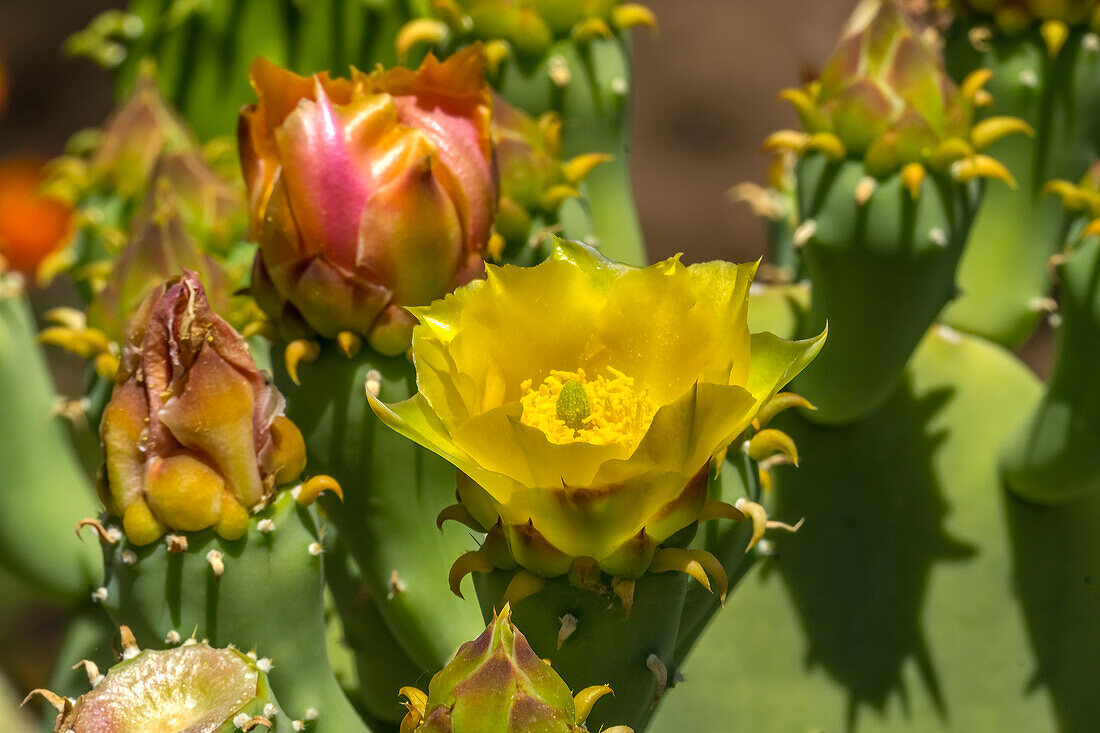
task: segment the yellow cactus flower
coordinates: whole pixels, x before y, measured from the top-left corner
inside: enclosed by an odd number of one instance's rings
[[[826,336],[793,343],[767,333],[750,335],[747,324],[748,291],[757,266],[715,262],[686,266],[676,257],[641,270],[612,262],[582,244],[558,241],[549,260],[533,268],[489,266],[487,276],[426,307],[409,309],[418,322],[412,340],[419,392],[406,402],[388,405],[369,395],[373,409],[388,426],[451,461],[469,480],[459,481],[465,519],[506,542],[507,553],[492,561],[499,567],[518,564],[545,578],[565,574],[577,559],[590,558],[611,576],[638,577],[648,569],[659,544],[699,520],[707,499],[708,462],[749,426],[759,410],[816,355]]]

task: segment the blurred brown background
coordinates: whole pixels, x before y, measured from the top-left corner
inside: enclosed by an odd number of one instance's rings
[[[657,38],[636,32],[635,124],[632,149],[634,178],[639,210],[652,256],[662,257],[683,251],[690,261],[719,258],[743,261],[757,257],[763,248],[762,230],[745,207],[731,204],[725,193],[734,183],[762,178],[765,160],[757,149],[768,133],[795,120],[776,94],[780,88],[797,83],[803,66],[819,64],[831,48],[853,0],[771,0],[643,0],[658,13],[661,25]],[[86,25],[101,9],[124,6],[124,0],[0,0],[0,53],[11,87],[6,111],[0,119],[0,157],[22,152],[56,155],[71,132],[100,122],[110,108],[109,75],[85,59],[66,59],[59,50],[64,37]]]

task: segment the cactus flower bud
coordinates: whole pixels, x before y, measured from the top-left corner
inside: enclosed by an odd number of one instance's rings
[[[94,663],[84,663],[94,689],[74,701],[43,691],[35,691],[57,707],[59,713],[54,730],[58,733],[150,733],[154,731],[186,731],[190,733],[238,733],[243,730],[273,730],[278,716],[278,707],[271,695],[266,675],[253,659],[233,649],[214,649],[204,643],[190,643],[166,651],[138,650],[130,631],[123,626],[123,660],[101,677]]]
[[[562,118],[556,111],[548,112],[536,119],[513,106],[500,96],[494,95],[492,122],[492,135],[500,176],[500,199],[494,231],[504,241],[496,241],[489,252],[498,260],[501,253],[494,248],[509,243],[525,248],[539,228],[550,229],[556,222],[559,209],[565,200],[581,195],[579,186],[596,167],[609,161],[612,156],[601,153],[581,154],[567,161],[562,161]]]
[[[451,461],[472,481],[459,481],[465,520],[505,546],[504,555],[485,559],[501,568],[521,565],[539,576],[554,577],[567,573],[576,559],[587,558],[608,574],[635,578],[648,571],[660,543],[699,520],[707,497],[708,461],[748,427],[759,409],[818,352],[825,336],[793,344],[766,334],[750,335],[746,319],[748,291],[756,266],[716,262],[684,267],[676,257],[641,270],[613,263],[583,245],[559,241],[549,261],[532,268],[490,266],[487,279],[474,282],[426,308],[411,309],[418,320],[413,349],[420,392],[405,402],[387,406],[368,394],[375,412],[395,430]]]
[[[402,307],[427,304],[479,273],[496,206],[497,188],[489,131],[491,98],[485,81],[481,48],[470,48],[441,63],[430,56],[418,70],[396,69],[365,74],[355,71],[351,79],[303,78],[260,59],[252,67],[252,82],[260,101],[243,111],[239,128],[242,165],[251,200],[254,236],[260,245],[253,280],[259,302],[286,331],[297,324],[330,339],[345,330],[368,338],[376,349],[392,355],[406,350],[413,323]]]
[[[169,204],[138,218],[134,224],[132,237],[116,259],[103,290],[96,294],[88,308],[88,326],[101,330],[111,341],[118,343],[124,341],[126,324],[141,302],[164,281],[178,276],[186,269],[196,272],[213,300],[216,311],[224,312],[227,307],[227,277],[215,260],[202,252],[186,226],[185,211],[179,205]]]
[[[151,73],[142,73],[136,81],[133,91],[127,101],[112,114],[103,127],[99,143],[92,160],[92,171],[97,177],[107,181],[114,191],[126,197],[138,197],[143,196],[161,154],[196,148],[197,142],[187,125],[163,98]]]
[[[869,175],[885,178],[903,168],[909,190],[916,192],[928,168],[948,173],[961,183],[983,176],[1011,182],[1011,176],[1001,163],[980,153],[1007,134],[1032,133],[1029,125],[1012,118],[996,118],[974,125],[974,110],[989,97],[982,87],[990,79],[987,71],[976,72],[957,87],[945,71],[938,54],[895,0],[862,0],[846,25],[838,47],[825,65],[820,78],[803,89],[786,90],[782,96],[795,106],[806,132],[783,131],[770,137],[765,148],[776,150],[792,149],[798,153],[820,152],[833,161],[851,156],[863,159]]]
[[[562,733],[580,733],[591,706],[611,689],[605,686],[586,689],[574,698],[564,680],[534,652],[524,636],[511,622],[510,609],[506,604],[480,637],[463,645],[449,664],[432,678],[427,696],[420,691],[407,688],[401,692],[408,698],[409,712],[402,724],[402,733]],[[617,733],[630,733],[630,728],[616,727]]]
[[[150,544],[169,530],[196,531],[212,527],[224,538],[237,539],[247,530],[249,514],[272,498],[276,486],[294,480],[304,467],[304,446],[297,428],[283,414],[283,398],[265,375],[257,369],[242,338],[212,310],[196,272],[186,270],[182,278],[159,287],[143,302],[132,321],[111,400],[105,410],[100,432],[105,452],[105,501],[109,510],[121,517],[127,537],[136,545]]]

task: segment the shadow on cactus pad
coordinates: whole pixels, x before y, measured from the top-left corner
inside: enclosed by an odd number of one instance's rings
[[[1041,688],[1049,692],[1061,733],[1085,733],[1095,730],[1100,711],[1096,682],[1100,677],[1100,607],[1100,497],[1096,494],[1072,504],[1050,507],[1027,503],[1005,493],[1004,502],[1013,545],[1014,579],[1038,664],[1028,688],[1032,691]]]
[[[672,691],[650,730],[654,733],[727,731],[731,719],[739,729],[770,733],[805,731],[879,733],[1020,731],[1055,733],[1050,708],[1083,700],[1088,668],[1090,609],[1079,582],[1084,573],[1063,560],[1081,549],[1068,549],[1063,542],[1084,542],[1072,522],[1057,530],[1043,530],[1038,514],[1021,519],[1020,581],[1035,643],[1020,610],[1012,575],[1012,539],[1006,526],[996,452],[1039,401],[1041,386],[1028,369],[1002,348],[938,327],[923,341],[906,370],[901,388],[876,414],[846,428],[822,429],[803,425],[787,426],[801,449],[799,469],[776,471],[772,511],[807,518],[799,534],[774,538],[771,554],[741,583],[682,669],[686,680]],[[1049,638],[1059,638],[1061,647],[1051,649]],[[1074,617],[1073,627],[1057,628]]]
[[[805,516],[806,523],[798,536],[774,538],[774,556],[764,572],[777,572],[799,612],[801,625],[807,638],[806,665],[820,665],[849,692],[848,730],[852,730],[864,705],[881,711],[891,694],[908,695],[901,668],[909,661],[916,661],[924,687],[946,719],[948,713],[933,659],[920,625],[929,576],[937,563],[963,561],[973,555],[973,547],[949,535],[943,523],[949,509],[929,460],[944,437],[941,431],[929,432],[925,428],[953,395],[951,388],[924,395],[900,394],[891,400],[889,427],[874,419],[837,429],[817,428],[795,417],[783,423],[802,448],[802,461],[813,470],[784,472],[774,494],[779,516]],[[822,485],[822,476],[834,477],[831,490]]]

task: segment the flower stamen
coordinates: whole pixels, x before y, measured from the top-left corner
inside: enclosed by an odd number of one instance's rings
[[[574,372],[554,371],[536,388],[530,378],[521,384],[522,422],[543,431],[551,442],[558,444],[585,442],[597,445],[624,444],[632,449],[637,446],[652,420],[655,410],[644,391],[638,389],[633,378],[614,368],[607,368],[607,374],[588,379],[582,368]]]

